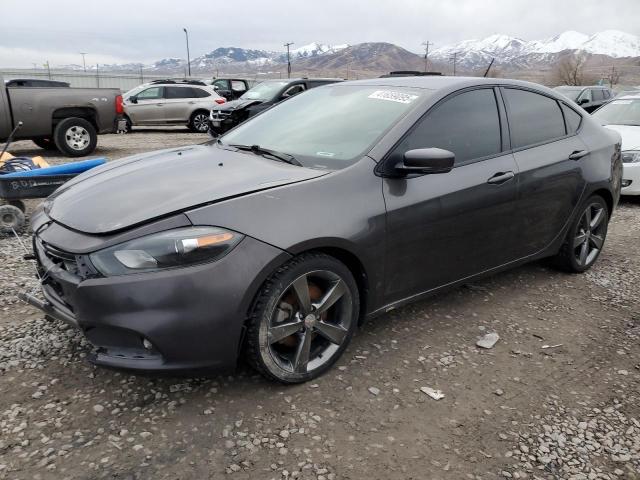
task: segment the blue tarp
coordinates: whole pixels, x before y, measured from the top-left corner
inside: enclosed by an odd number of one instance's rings
[[[22,171],[1,175],[1,178],[31,177],[38,176],[80,174],[92,168],[102,165],[106,163],[106,158],[98,158],[75,162],[44,168],[39,168],[26,171]]]

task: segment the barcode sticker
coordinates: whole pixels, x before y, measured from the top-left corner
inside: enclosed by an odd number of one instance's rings
[[[382,90],[380,91],[376,91],[367,97],[369,98],[390,101],[405,104],[409,104],[419,96],[417,95],[394,91]]]

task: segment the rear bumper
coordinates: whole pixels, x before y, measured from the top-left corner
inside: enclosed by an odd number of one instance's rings
[[[51,316],[63,321],[81,330],[95,349],[89,359],[97,365],[142,371],[209,370],[227,370],[235,367],[246,318],[255,292],[272,269],[290,256],[282,251],[251,238],[246,238],[231,252],[219,261],[191,267],[148,273],[82,280],[61,268],[49,259],[37,238],[34,243],[41,272],[48,271],[48,276],[43,285],[45,301],[23,293],[20,298]]]
[[[621,195],[640,195],[640,163],[624,163],[623,166],[623,174],[622,176],[624,186],[628,181],[629,182],[627,186],[622,187],[621,191]]]

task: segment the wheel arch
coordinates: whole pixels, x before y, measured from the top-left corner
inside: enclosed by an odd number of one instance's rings
[[[609,215],[610,217],[612,213],[614,208],[614,199],[612,194],[609,190],[605,188],[601,188],[591,192],[590,196],[598,195],[604,199],[607,205]]]
[[[72,117],[82,118],[90,122],[98,132],[97,112],[92,107],[63,107],[53,111],[52,116],[52,126],[54,131],[56,125],[61,121],[68,118],[74,118]]]

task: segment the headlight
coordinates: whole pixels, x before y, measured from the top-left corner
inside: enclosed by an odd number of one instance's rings
[[[242,234],[215,227],[189,227],[161,232],[136,239],[90,254],[91,261],[98,271],[106,276],[122,275],[185,266],[213,261],[221,258],[234,248],[243,238]]]
[[[629,150],[627,151],[623,151],[622,154],[622,159],[623,163],[640,163],[640,150]]]

